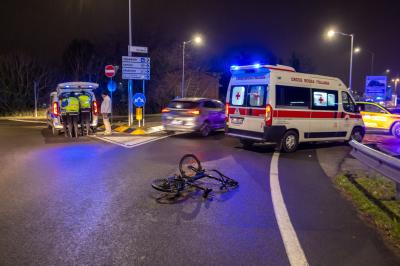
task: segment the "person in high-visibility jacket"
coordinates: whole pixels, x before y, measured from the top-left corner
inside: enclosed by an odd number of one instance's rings
[[[64,95],[61,100],[61,116],[62,118],[65,135],[65,136],[69,136],[72,137],[73,130],[76,137],[78,136],[78,125],[79,113],[80,109],[79,100],[73,93],[69,93],[69,94]]]
[[[80,115],[81,127],[83,131],[86,135],[88,135],[90,130],[91,110],[91,97],[84,92],[83,92],[78,96],[80,108]]]

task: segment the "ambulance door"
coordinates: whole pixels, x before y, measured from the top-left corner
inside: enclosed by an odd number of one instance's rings
[[[338,138],[346,136],[346,132],[340,129],[340,122],[337,118],[338,110],[338,91],[334,90],[327,90],[323,89],[313,88],[311,98],[312,104],[311,102],[312,109],[310,123],[310,132],[306,137],[310,139],[319,140],[323,140],[331,138]]]
[[[294,129],[298,130],[299,134],[299,138],[300,142],[307,141],[306,136],[310,130],[310,89],[305,87],[299,87],[276,84],[275,87],[275,106],[273,120],[273,125],[280,126],[284,126],[288,129]]]
[[[245,94],[246,96],[247,86],[243,85],[232,85],[230,89],[229,102],[229,109],[232,110],[233,108],[233,114],[231,110],[230,112],[229,119],[229,128],[244,130],[246,129],[245,126],[244,122],[245,116],[247,113],[246,104],[245,100],[246,100]]]
[[[355,103],[352,99],[349,93],[345,91],[341,91],[341,99],[343,111],[341,113],[341,120],[340,118],[341,124],[341,129],[347,132],[347,137],[345,138],[349,138],[352,131],[355,125],[357,124],[355,116],[356,116],[357,108]]]

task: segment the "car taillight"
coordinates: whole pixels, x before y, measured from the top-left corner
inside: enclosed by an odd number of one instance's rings
[[[227,123],[229,120],[229,103],[226,103],[225,106],[225,119]]]
[[[265,109],[265,124],[266,126],[270,126],[272,125],[273,115],[273,109],[271,105],[267,105]]]
[[[161,112],[163,113],[167,113],[171,111],[167,108],[163,108]]]
[[[189,114],[196,115],[200,115],[200,110],[194,109],[196,110],[190,110],[186,112]]]
[[[98,106],[96,101],[93,101],[92,106],[93,104],[92,111],[93,109],[93,114],[96,115],[98,115],[99,111],[98,113]]]
[[[58,102],[54,102],[52,108],[52,112],[55,116],[59,116],[60,112],[59,111],[59,107]]]

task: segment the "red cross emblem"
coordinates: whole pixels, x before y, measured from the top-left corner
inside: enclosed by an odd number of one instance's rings
[[[324,100],[322,97],[323,96],[320,96],[319,101],[321,103],[321,105]]]
[[[238,92],[235,97],[237,98],[238,101],[241,95],[239,92]]]

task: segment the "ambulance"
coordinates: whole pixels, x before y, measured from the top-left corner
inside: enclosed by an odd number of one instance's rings
[[[294,152],[300,143],[307,142],[334,141],[347,141],[354,139],[360,142],[365,134],[364,124],[353,97],[342,81],[337,78],[296,72],[294,68],[281,65],[264,65],[257,64],[242,66],[231,66],[232,74],[227,93],[225,110],[227,122],[225,131],[227,135],[239,138],[245,149],[256,143],[264,143],[275,144],[278,150],[285,152]]]

